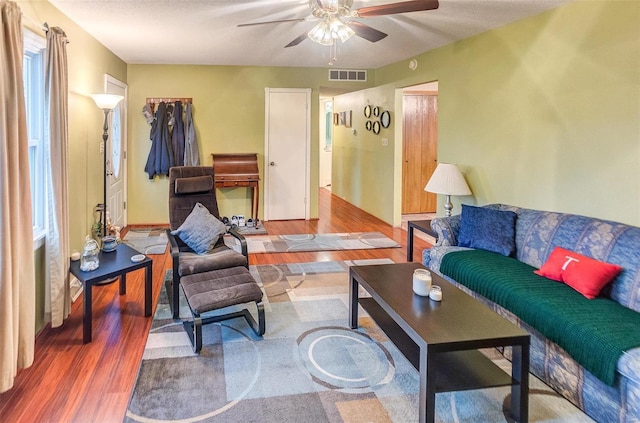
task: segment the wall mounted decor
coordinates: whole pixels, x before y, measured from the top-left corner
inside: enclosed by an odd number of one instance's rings
[[[343,113],[345,113],[345,127],[350,128],[351,128],[352,124],[351,125],[352,119],[352,111],[350,110]]]
[[[338,124],[339,126],[339,114],[337,113],[333,113],[333,124],[337,126]]]
[[[380,122],[378,121],[374,121],[372,125],[372,129],[374,133],[375,134],[379,134],[380,130]]]
[[[377,106],[373,108],[373,115],[377,117],[380,115],[380,107]]]
[[[388,111],[384,111],[381,115],[380,120],[382,127],[387,128],[390,126],[391,117],[390,116],[390,112]]]
[[[367,120],[365,126],[366,130],[371,131],[372,127],[372,122],[369,120]]]
[[[364,109],[364,115],[367,119],[368,118],[371,116],[372,109],[370,105],[366,105]]]

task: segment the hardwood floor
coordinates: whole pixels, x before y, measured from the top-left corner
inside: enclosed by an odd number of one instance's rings
[[[85,346],[82,342],[82,296],[73,304],[71,316],[61,328],[45,328],[36,338],[35,361],[31,367],[20,372],[12,389],[0,395],[0,422],[121,422],[125,413],[131,391],[134,384],[152,318],[144,318],[144,271],[140,270],[127,275],[127,295],[119,296],[117,283],[93,288],[93,341]],[[271,254],[255,254],[250,256],[250,265],[277,263],[389,258],[396,262],[406,262],[406,231],[389,225],[333,195],[325,189],[319,189],[319,220],[307,220],[263,222],[270,235],[285,234],[378,231],[400,243],[402,248],[385,249]],[[172,267],[168,249],[164,255],[153,255],[153,269],[154,311],[157,302],[165,270]],[[416,236],[414,256],[417,261],[423,249],[430,245]]]

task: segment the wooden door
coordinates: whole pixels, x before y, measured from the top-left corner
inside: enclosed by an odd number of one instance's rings
[[[436,212],[437,204],[436,194],[425,192],[424,187],[434,171],[437,164],[437,94],[412,94],[403,96],[403,165],[402,188],[402,214],[419,213],[431,213]]]

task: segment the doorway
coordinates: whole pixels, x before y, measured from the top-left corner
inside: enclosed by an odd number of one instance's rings
[[[288,89],[266,88],[265,93],[265,195],[264,220],[275,220],[308,219],[310,211],[309,199],[310,171],[310,155],[311,89]]]
[[[332,118],[333,112],[333,103],[331,99],[320,99],[319,134],[319,187],[322,188],[331,189],[332,177],[332,146],[333,124]]]
[[[438,107],[438,81],[403,89],[402,108],[403,106],[402,155],[402,204],[401,211],[403,215],[412,214],[435,213],[437,208],[437,195],[424,191],[424,187],[436,168],[437,164],[438,121],[437,117]]]
[[[107,154],[106,168],[107,196],[107,212],[111,220],[112,224],[121,228],[126,226],[127,220],[126,210],[127,192],[126,176],[127,142],[126,113],[127,107],[127,84],[109,75],[105,75],[105,92],[109,94],[116,94],[125,97],[110,114],[109,133],[108,143],[104,154]]]

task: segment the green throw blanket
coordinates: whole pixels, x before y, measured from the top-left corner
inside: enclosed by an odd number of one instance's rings
[[[624,351],[640,346],[640,314],[609,299],[599,298],[590,300],[566,285],[534,274],[534,268],[515,259],[482,250],[471,250],[445,254],[439,271],[461,284],[508,310],[562,348],[587,370],[608,385],[614,386],[617,361]]]

